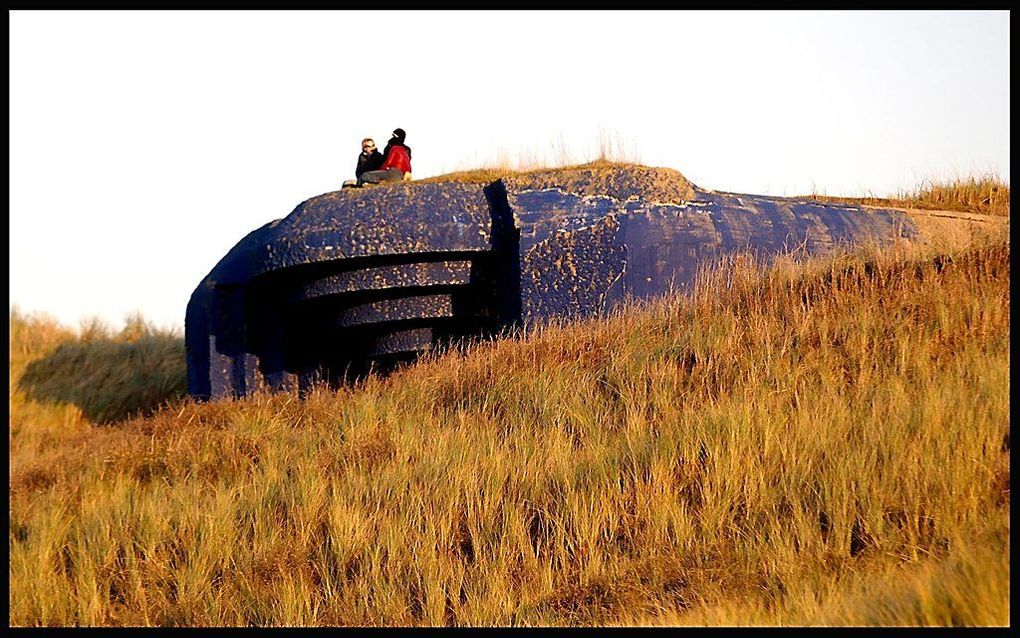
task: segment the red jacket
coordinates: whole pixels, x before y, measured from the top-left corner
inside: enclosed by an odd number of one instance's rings
[[[401,170],[405,174],[411,172],[410,158],[407,149],[402,145],[395,144],[391,148],[379,170],[384,170],[394,168]]]

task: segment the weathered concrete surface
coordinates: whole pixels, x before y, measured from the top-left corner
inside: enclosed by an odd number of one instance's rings
[[[491,334],[509,326],[538,323],[554,317],[581,317],[602,314],[630,298],[644,298],[690,287],[699,268],[723,255],[743,250],[769,257],[795,248],[811,255],[856,242],[932,241],[953,234],[958,240],[990,220],[978,217],[948,219],[924,212],[716,192],[696,187],[676,171],[641,166],[563,170],[505,179],[489,184],[406,184],[332,192],[303,202],[286,218],[263,226],[240,241],[198,286],[187,308],[186,329],[190,394],[200,398],[243,395],[258,389],[303,388],[320,379],[334,381],[409,359],[436,344],[467,336]]]
[[[385,364],[391,355],[420,349],[426,332],[433,341],[491,330],[493,283],[485,278],[492,269],[493,219],[484,189],[470,185],[422,185],[343,190],[304,201],[286,218],[272,222],[249,234],[218,263],[192,295],[185,318],[190,393],[197,397],[244,395],[261,388],[278,389],[305,387],[318,380],[363,372],[368,366]]]
[[[644,298],[691,286],[699,267],[729,253],[744,251],[766,256],[798,248],[814,255],[839,245],[868,240],[882,244],[901,239],[918,239],[917,224],[903,211],[823,204],[803,200],[720,193],[696,188],[673,171],[657,169],[662,181],[645,180],[656,197],[643,197],[641,189],[607,179],[602,182],[614,185],[599,193],[571,186],[572,180],[563,180],[564,186],[555,186],[546,175],[541,179],[518,178],[505,180],[508,204],[520,233],[521,308],[523,320],[540,320],[550,316],[583,315],[604,312],[627,297]]]

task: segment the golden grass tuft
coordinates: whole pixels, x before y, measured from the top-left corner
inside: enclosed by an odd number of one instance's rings
[[[284,394],[199,404],[180,399],[151,415],[102,425],[24,396],[12,365],[9,620],[14,625],[181,625],[1006,624],[1009,618],[1009,243],[1003,239],[942,252],[860,250],[802,263],[782,259],[769,269],[743,256],[704,274],[698,293],[626,307],[607,319],[541,327],[524,336],[429,356],[418,365],[338,390],[318,389],[303,400]],[[12,332],[11,350],[25,365],[50,355],[65,334],[50,324],[27,321]]]
[[[11,313],[12,333],[11,365],[19,368],[19,387],[29,399],[76,405],[93,422],[104,423],[152,412],[165,402],[182,397],[186,391],[186,375],[184,369],[184,346],[182,336],[172,331],[162,331],[148,324],[139,316],[129,317],[122,329],[117,333],[97,319],[85,321],[76,335],[45,318],[33,319],[16,310]],[[33,350],[45,351],[45,356],[28,357]]]
[[[419,180],[415,183],[490,183],[499,179],[553,173],[560,174],[575,170],[609,168],[625,168],[638,166],[634,163],[598,159],[586,163],[557,166],[537,166],[522,169],[503,166],[465,170],[448,173]]]
[[[1010,186],[994,173],[977,176],[960,177],[944,180],[927,180],[911,191],[903,191],[891,197],[832,197],[813,193],[810,198],[820,201],[831,201],[871,205],[934,210],[949,210],[1001,216],[1008,216],[1010,208]]]
[[[482,162],[486,167],[455,171],[415,181],[425,183],[489,183],[506,177],[518,177],[555,172],[564,172],[587,169],[640,167],[640,155],[636,148],[636,143],[627,143],[619,132],[611,133],[603,128],[597,132],[593,148],[581,153],[571,150],[563,139],[551,144],[545,153],[529,150],[520,150],[515,158],[506,150],[499,151],[494,161]]]

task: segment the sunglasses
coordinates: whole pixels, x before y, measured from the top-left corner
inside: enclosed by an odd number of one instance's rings
[[[364,149],[362,150],[367,150],[376,148],[375,145],[368,145],[361,147]]]

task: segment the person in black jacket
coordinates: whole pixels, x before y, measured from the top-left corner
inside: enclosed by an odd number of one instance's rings
[[[371,138],[367,138],[362,141],[362,152],[359,156],[356,171],[356,177],[360,178],[363,172],[379,169],[383,163],[384,159],[384,155],[379,152]]]
[[[343,187],[355,186],[365,172],[378,170],[384,162],[384,156],[376,147],[374,141],[370,138],[365,138],[362,142],[362,151],[359,155],[355,173],[358,180],[348,180],[344,182]]]

